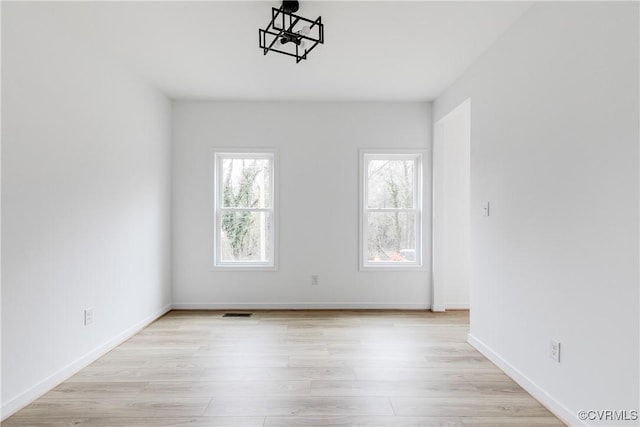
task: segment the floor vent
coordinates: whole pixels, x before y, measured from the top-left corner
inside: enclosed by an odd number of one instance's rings
[[[251,313],[245,313],[229,312],[231,313],[226,313],[221,317],[249,317],[253,314]]]

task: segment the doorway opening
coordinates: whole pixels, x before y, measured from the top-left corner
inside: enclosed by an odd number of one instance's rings
[[[437,122],[434,129],[433,172],[433,256],[432,311],[444,311],[448,309],[470,309],[470,187],[471,155],[470,151],[471,135],[471,100],[467,99]]]

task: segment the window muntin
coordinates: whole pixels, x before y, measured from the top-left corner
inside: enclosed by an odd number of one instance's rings
[[[360,252],[361,268],[421,267],[422,263],[421,257],[421,230],[422,154],[418,152],[369,152],[364,151],[361,155],[362,198],[361,203],[361,235]]]
[[[275,211],[274,206],[275,172],[275,152],[216,152],[214,158],[215,202],[214,267],[260,268],[275,268]]]

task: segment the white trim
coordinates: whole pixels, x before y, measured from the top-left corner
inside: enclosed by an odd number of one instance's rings
[[[572,411],[550,395],[541,387],[534,382],[480,340],[468,333],[468,343],[475,348],[530,394],[563,422],[571,426],[588,426],[576,416],[576,411]]]
[[[468,310],[470,309],[470,305],[467,303],[457,304],[455,303],[451,304],[447,303],[445,304],[446,310]]]
[[[253,263],[251,264],[243,263],[239,263],[236,265],[232,265],[228,264],[216,266],[209,267],[208,272],[221,272],[225,271],[232,272],[277,272],[278,270],[277,266],[273,266],[264,264]]]
[[[209,153],[210,169],[211,173],[210,180],[212,191],[210,191],[210,213],[209,217],[210,227],[210,263],[209,271],[278,271],[279,255],[279,188],[279,151],[274,148],[229,148],[211,147]],[[221,179],[218,175],[219,170],[218,160],[221,156],[227,158],[268,158],[271,162],[271,208],[248,209],[254,211],[271,213],[272,219],[272,224],[270,236],[271,244],[271,260],[267,262],[225,262],[217,260],[220,252],[218,234],[219,228],[219,216],[217,212],[219,202],[218,183]],[[220,210],[236,210],[230,208]]]
[[[2,405],[0,412],[2,415],[2,421],[26,406],[98,359],[139,332],[151,323],[171,310],[171,305],[167,305],[158,311],[133,325],[87,353],[73,361],[12,399]]]
[[[469,305],[464,306],[459,304],[446,304],[445,300],[446,280],[440,270],[441,264],[439,257],[442,253],[440,246],[440,230],[438,212],[438,204],[436,198],[439,193],[440,180],[438,179],[436,162],[440,159],[440,153],[439,149],[443,149],[442,145],[444,142],[444,125],[454,117],[459,114],[468,111],[470,120],[471,115],[471,97],[467,98],[434,123],[433,128],[431,167],[432,189],[432,202],[431,243],[432,269],[431,282],[432,300],[438,307],[442,306],[444,312],[444,307],[452,309],[468,309]],[[469,222],[471,213],[469,213]]]
[[[436,226],[438,222],[437,213],[437,205],[435,200],[439,183],[436,174],[437,169],[435,159],[439,157],[439,142],[444,138],[443,134],[444,132],[440,120],[433,125],[432,153],[431,160],[431,174],[432,182],[431,205],[432,209],[431,216],[431,261],[432,265],[431,276],[431,298],[434,305],[438,309],[433,311],[445,311],[446,308],[444,304],[445,298],[445,294],[444,289],[439,289],[442,287],[440,277],[439,266],[439,255],[436,251],[440,249],[437,246],[437,240],[439,236]]]
[[[425,303],[326,303],[230,303],[176,303],[172,304],[172,309],[179,310],[230,310],[234,309],[251,310],[277,310],[281,309],[302,310],[331,310],[352,309],[356,310],[377,309],[416,310],[429,310],[429,305]]]
[[[444,305],[432,304],[431,309],[434,312],[444,312],[446,311],[446,307]]]
[[[359,149],[359,171],[358,204],[359,227],[358,246],[359,250],[358,259],[358,268],[359,272],[378,271],[426,271],[423,255],[424,240],[423,236],[425,227],[423,225],[424,179],[424,160],[428,150],[421,149],[364,149]],[[367,158],[392,159],[408,159],[416,161],[414,189],[414,208],[408,209],[399,209],[401,211],[414,212],[416,216],[415,226],[416,250],[416,262],[390,262],[370,263],[365,260],[367,235],[365,214],[370,211],[397,211],[398,209],[371,209],[367,208],[365,199],[368,192],[368,181],[365,177]]]
[[[405,271],[407,272],[411,271],[415,272],[416,271],[427,272],[428,270],[425,265],[421,266],[414,264],[406,264],[397,262],[397,264],[390,264],[376,265],[369,267],[360,267],[359,271],[360,273],[377,272],[381,272],[385,271],[392,272],[401,272]]]

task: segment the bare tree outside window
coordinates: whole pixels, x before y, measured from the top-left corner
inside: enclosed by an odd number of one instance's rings
[[[419,163],[415,155],[402,156],[380,155],[365,156],[364,168],[364,177],[366,184],[363,218],[366,225],[365,260],[370,264],[382,263],[416,263],[418,222],[419,215],[417,195],[417,180]]]
[[[217,186],[218,190],[218,229],[216,233],[218,254],[216,258],[217,262],[231,265],[241,263],[268,263],[273,261],[273,209],[272,204],[273,162],[270,156],[231,154],[218,156]]]

